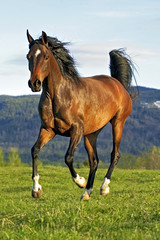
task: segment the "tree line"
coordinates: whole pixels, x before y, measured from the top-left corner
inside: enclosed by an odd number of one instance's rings
[[[123,154],[118,164],[118,168],[127,169],[160,169],[160,147],[153,146],[153,147],[148,150],[149,151],[143,152],[137,156],[130,154]]]
[[[136,156],[130,153],[124,154],[123,153],[118,163],[118,168],[123,169],[160,169],[160,147],[159,147],[154,146],[144,153],[143,151],[140,155]],[[19,150],[16,148],[10,148],[8,153],[5,158],[2,148],[0,148],[0,166],[17,166],[15,167],[22,166],[28,166],[28,164],[24,164],[21,160],[21,158],[19,154]],[[87,159],[83,161],[78,159],[76,163],[76,167],[78,168],[89,167],[89,163]],[[109,164],[102,162],[100,159],[99,164],[99,168],[107,168]],[[39,162],[39,166],[40,165],[44,164],[40,161]],[[57,163],[56,165],[61,165],[61,163]]]
[[[3,151],[1,147],[0,149],[0,166],[17,166],[17,167],[22,165],[21,159],[17,148],[10,148],[9,153],[8,151],[7,157],[5,157]]]

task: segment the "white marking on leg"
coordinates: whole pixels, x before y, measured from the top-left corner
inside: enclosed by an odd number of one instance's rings
[[[108,179],[105,177],[101,187],[100,189],[100,193],[101,195],[105,195],[109,193],[110,190],[108,184],[109,186],[110,180],[111,179]]]
[[[39,175],[38,175],[34,177],[33,180],[33,185],[32,189],[37,192],[40,190],[41,190],[41,186],[38,182],[39,178]]]
[[[35,53],[35,57],[37,57],[40,53],[41,55],[41,50],[39,49],[37,49]]]
[[[73,178],[73,180],[77,185],[81,187],[85,187],[86,185],[86,181],[84,177],[81,177],[77,174],[76,178]]]

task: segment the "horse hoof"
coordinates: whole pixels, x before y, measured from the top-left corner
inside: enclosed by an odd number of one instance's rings
[[[85,193],[82,195],[80,200],[90,200],[90,197],[87,192],[83,192]]]
[[[100,195],[105,195],[109,194],[110,190],[109,186],[108,186],[110,182],[110,179],[108,179],[105,177],[103,181],[103,183],[100,189]]]
[[[100,189],[100,195],[105,195],[109,194],[110,190],[110,188],[108,187],[104,189]]]
[[[72,179],[74,180],[73,181],[81,188],[85,188],[87,184],[87,183],[84,177],[80,177],[77,173],[77,177]]]
[[[84,177],[80,177],[80,181],[78,185],[80,188],[85,188],[87,184],[87,183]]]
[[[40,189],[37,191],[32,190],[32,197],[35,198],[40,198],[42,194],[42,189]]]

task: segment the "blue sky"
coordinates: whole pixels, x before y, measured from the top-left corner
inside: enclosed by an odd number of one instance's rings
[[[28,44],[26,36],[26,31],[28,28],[30,33],[34,38],[38,38],[41,34],[42,30],[51,36],[57,37],[60,41],[68,41],[72,43],[69,47],[70,52],[77,62],[77,67],[82,77],[99,74],[109,74],[109,51],[116,48],[126,48],[127,53],[131,56],[133,60],[137,65],[137,69],[139,73],[136,77],[139,85],[149,87],[160,89],[160,78],[159,74],[160,64],[160,0],[116,0],[48,0],[44,1],[40,0],[6,0],[1,3],[0,14],[0,44],[1,48],[0,59],[0,94],[15,95],[31,94],[31,90],[28,87],[27,83],[29,79],[30,75],[26,58],[28,50]]]

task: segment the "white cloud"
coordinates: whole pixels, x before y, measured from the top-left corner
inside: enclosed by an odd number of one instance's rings
[[[159,58],[160,54],[160,50],[154,49],[149,48],[151,49],[137,47],[134,43],[127,43],[124,41],[108,41],[104,42],[96,42],[78,43],[72,46],[70,46],[70,51],[73,55],[77,62],[83,65],[86,64],[94,67],[98,66],[102,64],[106,64],[106,61],[110,62],[109,61],[109,52],[114,49],[125,48],[127,53],[131,56],[131,58],[143,60],[145,60],[149,58]]]
[[[112,17],[116,18],[114,17],[118,18],[122,18],[126,17],[125,18],[130,16],[130,14],[125,12],[113,11],[102,11],[100,12],[89,12],[88,15],[91,15],[96,17],[111,18],[109,17],[114,18]]]

